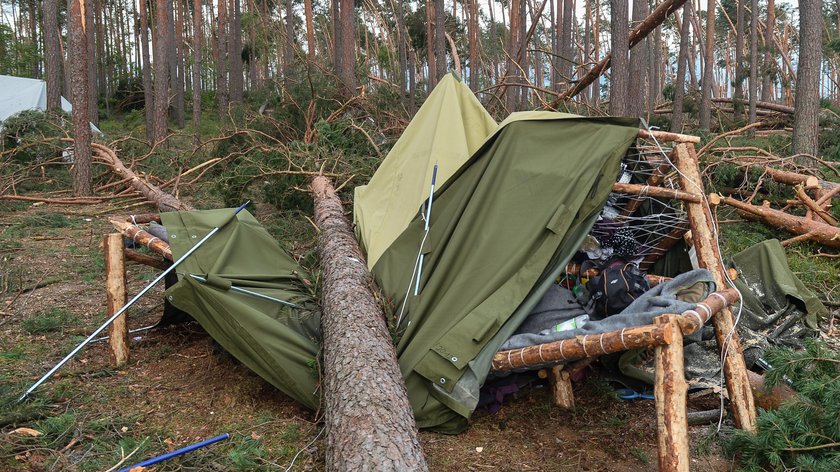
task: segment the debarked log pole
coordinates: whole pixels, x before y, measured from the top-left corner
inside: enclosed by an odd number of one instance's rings
[[[652,139],[654,138],[661,143],[674,142],[692,143],[696,144],[700,143],[701,138],[698,136],[689,135],[664,131],[654,130],[649,131],[645,129],[640,129],[639,134],[639,138]]]
[[[396,356],[396,351],[386,325],[384,313],[371,291],[372,281],[362,254],[332,183],[325,176],[316,176],[309,182],[314,201],[314,215],[318,231],[318,252],[321,262],[323,283],[322,296],[322,322],[324,364],[323,383],[325,420],[327,430],[326,469],[338,471],[361,470],[428,470],[418,438],[416,425]]]
[[[792,215],[766,206],[757,206],[729,197],[719,196],[720,201],[748,214],[757,216],[768,225],[788,232],[797,235],[798,240],[810,240],[827,247],[840,248],[840,227],[832,226],[817,220],[810,220]]]
[[[666,331],[673,342],[655,347],[655,380],[654,391],[657,421],[658,457],[658,471],[663,472],[689,472],[688,426],[686,401],[687,393],[687,383],[685,379],[684,365],[683,341],[676,315],[662,315],[655,320],[656,325]]]
[[[613,192],[629,195],[648,196],[665,199],[673,199],[695,203],[699,203],[703,200],[701,195],[676,189],[647,185],[620,183],[613,183]]]
[[[127,299],[125,262],[122,235],[118,233],[104,235],[103,244],[106,280],[107,304],[107,314],[109,318],[119,311],[125,304]],[[125,315],[120,315],[109,325],[109,343],[111,350],[110,358],[113,364],[118,367],[126,364],[129,358],[128,339],[128,330]]]
[[[117,230],[126,237],[132,239],[135,243],[143,246],[171,261],[173,260],[171,249],[169,244],[144,230],[136,225],[115,219],[109,220]]]
[[[721,354],[726,386],[729,396],[734,419],[737,426],[747,431],[754,431],[756,427],[756,415],[753,396],[748,381],[740,338],[736,331],[732,314],[727,307],[713,315],[713,322],[717,344]],[[688,217],[698,264],[712,273],[718,286],[722,288],[728,285],[727,275],[719,252],[717,241],[718,235],[712,231],[714,221],[708,205],[704,203],[686,203]],[[700,173],[694,145],[678,144],[674,148],[681,188],[705,193]]]

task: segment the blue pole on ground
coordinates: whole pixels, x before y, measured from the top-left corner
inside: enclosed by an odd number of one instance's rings
[[[120,469],[119,472],[127,472],[138,467],[147,467],[167,460],[193,451],[227,439],[231,436],[227,433],[225,433],[220,435],[195,444],[190,445],[156,457],[148,459],[139,463]]]

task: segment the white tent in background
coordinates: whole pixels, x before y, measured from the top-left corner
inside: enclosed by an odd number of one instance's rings
[[[47,99],[46,82],[42,80],[10,76],[0,74],[0,128],[8,117],[27,110],[46,110]],[[72,111],[72,104],[61,96],[61,108],[68,113]],[[102,133],[95,125],[91,124],[91,129],[97,133]]]

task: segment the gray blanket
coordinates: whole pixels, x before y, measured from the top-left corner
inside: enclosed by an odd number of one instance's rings
[[[712,274],[704,269],[696,269],[678,276],[671,280],[657,286],[646,292],[620,313],[598,321],[592,320],[583,324],[580,328],[557,332],[552,329],[555,325],[586,313],[570,291],[557,285],[553,285],[516,333],[499,349],[503,351],[572,338],[577,336],[604,333],[625,328],[652,324],[655,317],[667,313],[679,314],[696,307],[696,303],[704,299],[716,289]]]

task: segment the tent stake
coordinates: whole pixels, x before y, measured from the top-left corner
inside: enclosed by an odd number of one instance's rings
[[[221,225],[214,228],[180,258],[136,295],[125,305],[92,333],[49,371],[23,393],[18,402],[22,401],[39,386],[47,380],[65,364],[88,344],[100,333],[159,282],[198,249],[204,243],[220,230],[225,224],[231,220],[251,202],[249,200],[236,209],[231,218]]]

